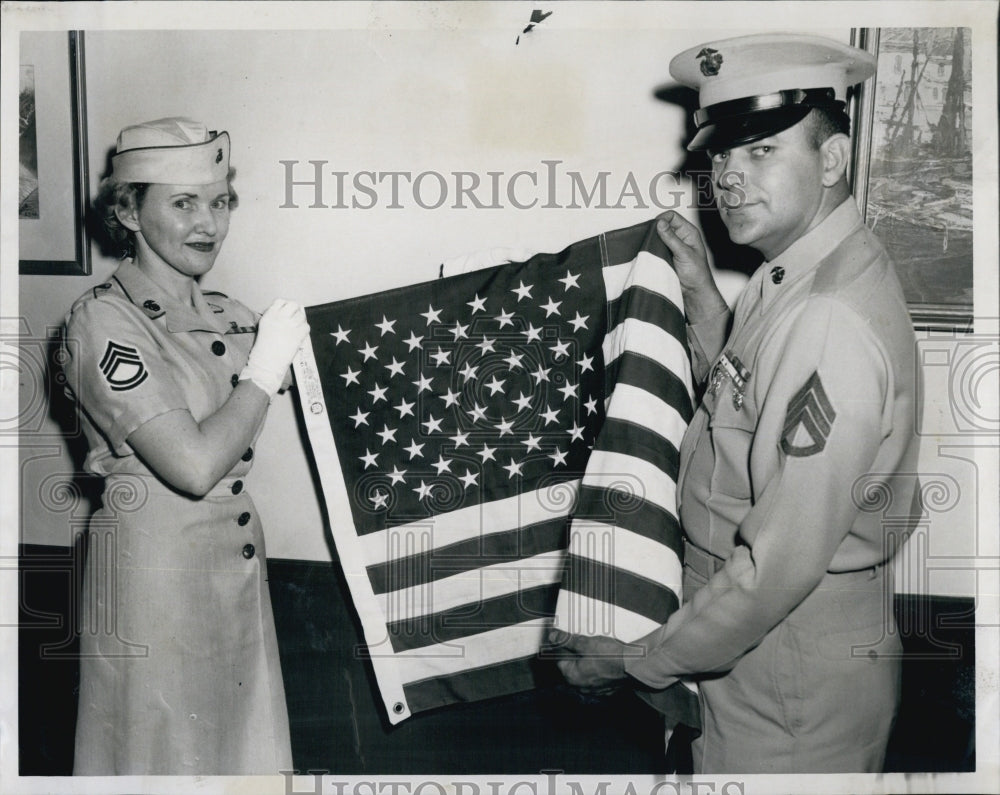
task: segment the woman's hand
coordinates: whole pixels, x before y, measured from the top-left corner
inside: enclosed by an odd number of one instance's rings
[[[240,375],[240,380],[251,380],[270,397],[274,396],[279,390],[293,358],[308,335],[309,327],[304,311],[298,303],[277,298],[259,319],[257,337],[246,366]]]
[[[656,225],[657,234],[672,254],[673,265],[681,285],[688,322],[693,325],[726,311],[728,307],[717,287],[708,263],[707,250],[699,230],[692,224],[674,211],[669,211],[659,216]]]

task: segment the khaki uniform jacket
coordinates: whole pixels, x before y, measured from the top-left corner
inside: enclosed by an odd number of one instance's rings
[[[66,341],[68,383],[77,398],[90,447],[84,469],[106,477],[102,508],[94,514],[90,527],[81,624],[81,678],[75,764],[75,774],[276,774],[291,767],[288,720],[267,580],[265,544],[260,519],[243,482],[253,459],[252,447],[208,496],[198,499],[177,492],[156,477],[130,448],[127,437],[144,423],[170,410],[187,409],[197,422],[214,413],[231,394],[255,338],[256,316],[248,308],[220,294],[194,292],[195,308],[181,305],[130,263],[124,263],[109,282],[78,299],[67,318]]]
[[[664,625],[641,641],[646,654],[627,660],[627,673],[651,688],[663,688],[682,676],[739,672],[741,661],[797,611],[808,616],[809,631],[836,633],[855,607],[813,608],[842,573],[880,570],[912,527],[918,515],[915,340],[899,281],[882,246],[862,222],[852,198],[847,200],[819,225],[755,273],[737,302],[729,334],[729,314],[689,329],[695,377],[706,386],[705,396],[683,440],[678,488],[680,515],[691,557],[709,561],[706,581],[685,577],[685,603]],[[863,609],[883,625],[882,595],[874,588]],[[713,710],[711,686],[702,688],[704,721],[726,712]],[[821,707],[836,713],[841,695],[833,691]],[[782,696],[760,692],[755,709],[766,711],[765,701]]]

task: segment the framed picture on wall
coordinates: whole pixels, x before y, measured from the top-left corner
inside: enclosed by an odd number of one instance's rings
[[[84,59],[84,36],[82,31],[23,32],[20,37],[19,82],[19,190],[18,197],[19,261],[21,274],[85,275],[90,273],[90,255],[85,220],[88,181]]]
[[[859,92],[853,180],[854,190],[866,222],[886,246],[895,263],[916,329],[972,331],[973,305],[973,249],[971,35],[970,28],[913,28],[871,28],[857,30],[857,44],[877,56],[876,76]]]

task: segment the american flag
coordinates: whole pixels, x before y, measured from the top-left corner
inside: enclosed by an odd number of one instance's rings
[[[413,713],[450,703],[482,699],[533,688],[544,631],[554,623],[567,631],[636,640],[667,620],[681,596],[681,538],[674,505],[679,443],[691,414],[692,391],[679,283],[651,222],[573,243],[565,251],[307,309],[311,343],[295,361],[298,389],[336,543],[389,719],[394,724]]]

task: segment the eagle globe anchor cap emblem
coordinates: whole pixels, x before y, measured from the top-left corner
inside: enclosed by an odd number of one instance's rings
[[[722,54],[718,51],[709,47],[703,47],[696,56],[700,60],[700,69],[703,75],[707,77],[715,76],[719,73],[723,60]]]

